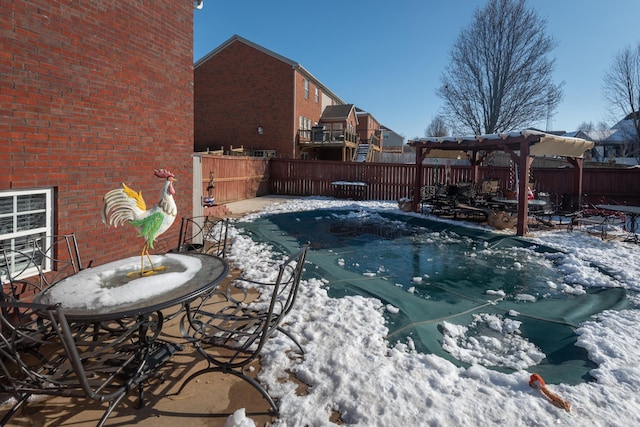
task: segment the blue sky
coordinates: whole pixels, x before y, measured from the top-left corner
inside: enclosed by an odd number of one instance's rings
[[[408,138],[424,136],[424,131],[444,103],[435,95],[441,75],[449,61],[449,51],[462,28],[472,23],[474,9],[485,6],[486,0],[326,0],[322,1],[294,0],[236,0],[232,1],[204,0],[204,8],[194,11],[194,62],[236,34],[301,64],[343,100],[371,113],[381,123]],[[564,98],[551,122],[551,129],[571,131],[584,121],[615,123],[602,94],[603,75],[609,68],[615,54],[624,48],[640,42],[640,0],[529,0],[528,4],[542,17],[547,19],[547,33],[559,43],[552,53],[557,62],[553,78],[556,83],[564,81]],[[546,129],[546,118],[534,125]]]

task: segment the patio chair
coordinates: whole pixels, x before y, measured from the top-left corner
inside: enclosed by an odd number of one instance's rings
[[[538,194],[538,199],[546,203],[538,209],[530,209],[532,215],[539,224],[552,228],[556,227],[556,224],[553,217],[557,215],[557,211],[552,202],[550,193],[540,192]]]
[[[474,183],[470,182],[461,182],[456,185],[457,189],[456,197],[458,201],[465,204],[474,205],[479,193],[480,193],[478,185]]]
[[[432,204],[436,196],[436,186],[432,185],[433,186],[422,186],[420,189],[420,196],[421,212],[424,213],[425,209],[425,205]]]
[[[40,395],[86,398],[99,402],[108,402],[108,406],[96,426],[102,426],[119,402],[135,387],[139,388],[140,401],[142,401],[142,385],[177,349],[176,345],[157,341],[153,343],[135,343],[139,328],[127,328],[128,333],[98,332],[88,325],[70,324],[66,319],[64,310],[60,307],[15,301],[11,296],[3,295],[0,305],[0,393],[15,398],[15,403],[0,421],[0,426],[6,425],[21,407],[29,402],[31,396]],[[18,311],[22,314],[18,319],[9,315]]]
[[[282,332],[297,345],[298,349],[302,352],[302,347],[282,326],[285,318],[294,306],[309,243],[307,243],[297,254],[291,257],[279,266],[275,282],[260,282],[239,278],[217,292],[213,297],[202,300],[199,305],[187,308],[181,323],[181,329],[184,337],[193,343],[196,349],[210,363],[207,367],[193,374],[185,380],[178,393],[193,379],[207,372],[220,372],[232,374],[248,382],[267,400],[274,414],[278,413],[278,406],[260,383],[247,373],[250,364],[258,358],[267,340],[278,332]],[[261,296],[249,306],[248,289],[253,286],[258,286]],[[269,300],[262,300],[267,295]]]
[[[75,233],[63,235],[45,236],[23,240],[18,239],[10,240],[0,243],[0,274],[3,286],[8,287],[13,298],[19,300],[29,297],[62,279],[80,271],[83,267]]]
[[[482,182],[481,189],[481,193],[489,198],[498,196],[500,188],[500,179],[486,179]]]
[[[227,242],[228,219],[209,216],[200,216],[196,217],[183,217],[181,223],[178,245],[173,252],[193,252],[204,253],[221,257],[225,257]]]
[[[429,186],[425,186],[421,188],[421,212],[425,214],[425,206],[428,206],[428,212],[435,215],[441,215],[450,213],[452,208],[454,208],[457,203],[455,196],[456,195],[451,193],[453,186],[447,186],[440,184]]]

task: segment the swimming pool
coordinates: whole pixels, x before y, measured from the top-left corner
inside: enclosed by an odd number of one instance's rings
[[[588,372],[596,366],[587,359],[586,350],[576,346],[575,328],[593,314],[606,309],[622,309],[630,306],[623,288],[585,289],[569,282],[556,266],[563,254],[551,248],[533,245],[531,241],[412,216],[364,210],[319,209],[314,211],[296,212],[266,216],[250,222],[237,222],[236,227],[258,241],[269,242],[287,252],[294,252],[303,242],[312,241],[304,277],[316,277],[325,282],[330,296],[361,295],[377,298],[384,303],[390,342],[408,342],[416,351],[436,354],[461,366],[477,363],[503,371],[525,369],[539,373],[555,382],[574,384],[590,379]]]

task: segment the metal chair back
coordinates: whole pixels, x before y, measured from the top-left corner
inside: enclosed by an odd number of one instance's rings
[[[282,332],[293,341],[302,352],[301,346],[282,326],[286,316],[293,308],[299,288],[302,273],[309,244],[305,244],[299,252],[279,265],[275,282],[260,282],[240,278],[202,300],[198,306],[188,307],[181,323],[181,329],[185,338],[191,340],[198,352],[212,365],[188,377],[182,387],[196,377],[207,372],[218,371],[233,374],[250,383],[270,404],[273,412],[277,414],[278,407],[268,393],[256,380],[245,373],[246,367],[259,356],[267,340],[277,332]],[[261,295],[252,302],[248,290],[252,287],[258,289]]]
[[[183,217],[181,223],[178,244],[173,252],[193,252],[204,253],[217,256],[224,257],[226,252],[227,244],[228,219],[209,216],[199,216],[197,217]]]
[[[123,397],[144,379],[144,359],[137,351],[127,351],[125,344],[127,338],[110,333],[110,339],[106,339],[90,329],[70,325],[61,307],[14,301],[6,296],[0,303],[0,392],[15,397],[16,402],[0,422],[3,427],[21,407],[26,404],[32,395],[45,395],[88,398],[100,402],[111,402],[98,424],[100,427]],[[19,311],[21,316],[12,316]]]
[[[8,292],[14,299],[21,300],[29,297],[62,279],[78,272],[83,269],[83,267],[76,237],[74,233],[65,235],[43,236],[24,240],[16,239],[0,243],[0,274],[4,292]]]

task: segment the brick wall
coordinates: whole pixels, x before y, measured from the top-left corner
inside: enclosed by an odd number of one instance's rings
[[[294,120],[296,131],[298,118],[294,116],[294,72],[291,65],[239,41],[235,41],[198,66],[194,72],[195,107],[194,134],[196,151],[214,150],[224,146],[226,151],[231,144],[235,147],[243,146],[248,149],[275,149],[281,157],[292,157],[295,138],[294,130]],[[261,136],[256,132],[259,125],[265,130]]]
[[[3,1],[0,13],[0,135],[2,171],[0,175],[0,190],[39,187],[56,187],[55,233],[77,232],[84,261],[99,264],[126,255],[138,255],[143,242],[132,229],[108,229],[100,220],[103,194],[124,182],[142,192],[148,205],[156,204],[162,183],[151,172],[158,167],[173,170],[179,180],[176,185],[179,215],[191,211],[193,131],[193,47],[193,3],[187,0],[95,1],[57,0]],[[177,222],[164,237],[172,242],[176,239],[179,226]]]
[[[312,125],[315,125],[319,120],[322,114],[322,105],[320,91],[318,100],[316,103],[315,96],[316,84],[300,72],[296,72],[296,120],[294,123],[294,132],[298,133],[299,127],[299,116],[303,116],[312,120]],[[309,97],[305,99],[304,82],[306,78],[309,82]],[[299,150],[295,153],[297,154],[296,158],[299,158]]]

